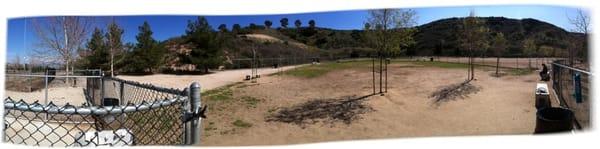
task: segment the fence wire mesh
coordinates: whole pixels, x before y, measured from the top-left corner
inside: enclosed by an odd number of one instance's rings
[[[590,124],[590,103],[592,102],[590,97],[591,91],[590,89],[591,85],[592,73],[580,69],[567,66],[564,60],[559,60],[552,63],[552,78],[553,88],[556,94],[560,101],[562,107],[565,107],[573,110],[575,117],[577,126],[580,128],[589,128]]]
[[[91,98],[88,105],[75,106],[70,104],[58,105],[53,102],[46,104],[35,101],[15,100],[10,97],[6,97],[4,103],[4,135],[3,140],[10,143],[43,146],[102,146],[107,145],[111,146],[132,145],[177,145],[186,144],[185,131],[185,121],[186,104],[189,100],[186,90],[168,89],[140,83],[105,77],[99,81],[87,80],[86,90],[90,93],[93,89],[99,98]]]

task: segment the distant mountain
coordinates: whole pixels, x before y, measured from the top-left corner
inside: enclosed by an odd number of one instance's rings
[[[567,50],[570,42],[576,40],[583,41],[583,34],[570,32],[549,23],[533,19],[513,19],[501,17],[479,17],[484,21],[486,26],[490,31],[490,40],[494,32],[502,32],[509,42],[508,48],[503,55],[508,56],[523,56],[522,49],[522,40],[529,38],[533,38],[538,46],[543,46],[549,48],[553,48],[563,52]],[[407,55],[461,55],[459,38],[461,37],[462,18],[448,18],[438,20],[418,26],[414,37],[416,41],[416,45],[408,48]],[[338,30],[318,27],[312,30],[306,27],[298,29],[294,28],[283,29],[279,29],[281,34],[287,36],[288,39],[293,40],[328,51],[334,50],[361,48],[365,46],[360,39],[362,35],[363,30]]]
[[[501,32],[507,38],[509,45],[505,55],[522,55],[522,46],[521,44],[524,39],[533,38],[538,46],[545,46],[563,50],[569,48],[568,43],[573,40],[583,40],[583,34],[570,32],[549,23],[533,19],[513,19],[501,17],[479,17],[484,21],[487,28],[492,32]],[[455,55],[460,53],[460,44],[458,39],[461,37],[460,28],[462,25],[463,18],[448,18],[431,22],[417,27],[418,31],[415,35],[415,39],[417,42],[411,54],[424,55],[438,54],[445,55]]]

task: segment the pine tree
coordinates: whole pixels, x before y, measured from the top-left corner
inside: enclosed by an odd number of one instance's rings
[[[137,42],[134,47],[129,58],[128,57],[129,63],[129,71],[137,73],[141,73],[154,72],[160,65],[163,59],[164,55],[164,49],[159,47],[157,42],[152,36],[153,32],[151,30],[150,25],[145,21],[142,26],[138,27],[139,31],[138,35],[136,37]]]
[[[222,62],[222,54],[221,43],[216,36],[212,28],[204,17],[199,17],[194,21],[188,21],[188,27],[184,36],[185,43],[191,46],[191,53],[188,55],[180,55],[181,60],[188,63],[195,64],[197,68],[202,68],[205,73],[208,73],[209,69],[218,67]]]
[[[84,64],[87,68],[94,69],[99,69],[106,70],[109,62],[109,52],[105,43],[105,40],[103,36],[103,32],[100,28],[95,28],[93,33],[91,39],[88,41],[86,46],[89,53],[89,55],[85,57],[86,63]]]

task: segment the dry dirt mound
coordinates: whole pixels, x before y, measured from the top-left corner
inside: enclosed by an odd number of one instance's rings
[[[275,113],[267,117],[266,120],[268,122],[274,121],[287,123],[291,123],[299,125],[304,128],[305,124],[312,124],[316,123],[320,121],[332,123],[338,122],[342,122],[346,124],[350,124],[353,121],[360,118],[359,115],[373,110],[370,106],[364,104],[362,99],[366,99],[364,97],[358,98],[354,96],[347,96],[336,99],[325,99],[313,100],[305,103],[290,107],[282,108]]]

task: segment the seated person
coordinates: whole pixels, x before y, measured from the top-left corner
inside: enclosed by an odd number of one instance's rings
[[[548,81],[550,76],[549,77],[548,70],[548,69],[546,65],[544,64],[542,64],[542,69],[539,74],[541,78],[541,81]]]

